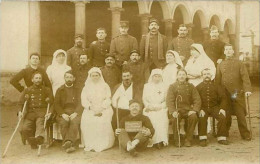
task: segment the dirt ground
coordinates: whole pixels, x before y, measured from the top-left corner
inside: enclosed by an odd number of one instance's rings
[[[78,149],[75,153],[68,154],[61,149],[61,144],[57,143],[49,148],[43,148],[41,156],[37,158],[37,151],[33,150],[27,145],[22,145],[19,133],[16,134],[13,140],[5,158],[1,158],[1,164],[17,164],[21,163],[32,164],[40,164],[47,163],[54,164],[64,163],[68,164],[93,163],[116,163],[120,164],[125,163],[190,163],[188,164],[197,163],[259,163],[259,88],[254,88],[253,94],[250,98],[250,105],[252,121],[253,141],[245,141],[241,139],[238,131],[236,119],[234,116],[230,132],[230,136],[228,139],[231,145],[220,145],[216,142],[216,138],[209,135],[209,143],[207,147],[201,147],[198,145],[198,141],[195,140],[193,146],[189,148],[184,147],[180,148],[175,148],[171,142],[168,147],[158,150],[154,148],[150,148],[143,152],[140,152],[136,158],[131,158],[127,153],[120,151],[118,147],[114,147],[108,150],[99,153],[91,152],[86,152],[82,149]],[[17,106],[1,107],[1,108],[1,152],[3,153],[5,147],[16,125],[17,120],[16,115]]]

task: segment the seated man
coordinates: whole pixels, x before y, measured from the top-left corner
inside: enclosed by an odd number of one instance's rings
[[[36,72],[32,74],[32,79],[33,85],[28,88],[25,89],[21,97],[21,103],[24,104],[26,100],[27,102],[26,110],[25,114],[22,127],[21,129],[21,133],[23,138],[28,141],[31,146],[32,149],[37,149],[37,145],[41,145],[45,142],[44,141],[45,132],[44,125],[45,116],[47,120],[50,117],[51,113],[46,114],[47,108],[48,103],[52,105],[53,99],[52,92],[50,88],[45,87],[42,83],[42,75],[40,72]],[[22,119],[23,115],[22,111],[19,111],[18,115],[20,119],[21,117]]]
[[[190,147],[193,136],[193,133],[198,120],[197,116],[197,112],[199,112],[201,105],[201,101],[199,93],[193,85],[187,82],[187,73],[184,69],[180,69],[177,73],[177,80],[174,84],[170,85],[170,87],[167,94],[166,102],[169,112],[169,113],[172,117],[173,124],[173,128],[174,142],[176,147],[182,146],[180,145],[178,134],[177,119],[179,123],[182,118],[187,120],[186,122],[188,123],[186,131],[186,137],[184,145],[187,147]]]
[[[73,71],[67,71],[64,76],[65,82],[65,84],[63,85],[57,90],[54,102],[54,108],[57,113],[57,117],[56,118],[61,127],[61,132],[63,140],[63,144],[62,146],[66,151],[68,153],[75,151],[75,142],[77,138],[79,130],[79,126],[83,109],[81,105],[80,98],[80,93],[79,89],[74,86],[73,83],[75,80],[75,78],[72,72]]]
[[[224,89],[219,86],[215,85],[211,80],[212,75],[210,69],[207,68],[202,71],[203,82],[202,82],[196,87],[200,95],[202,103],[202,106],[199,115],[199,133],[200,145],[204,147],[205,146],[207,145],[207,120],[209,115],[218,120],[217,128],[217,135],[218,143],[222,144],[227,145],[228,143],[226,139],[227,135],[227,125],[226,114],[225,109],[227,109],[227,97],[226,97]]]
[[[146,148],[148,143],[148,139],[152,137],[154,133],[154,129],[148,117],[145,116],[141,114],[142,109],[142,105],[139,101],[135,100],[131,100],[129,103],[129,107],[130,113],[129,115],[122,118],[120,122],[119,128],[117,128],[115,132],[119,139],[119,142],[123,149],[128,151],[132,157],[137,155],[136,149],[140,150]],[[131,122],[135,126],[133,129],[133,125],[131,128]]]

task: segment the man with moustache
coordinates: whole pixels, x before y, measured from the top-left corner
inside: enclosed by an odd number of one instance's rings
[[[83,47],[83,42],[84,36],[81,34],[76,34],[75,37],[75,43],[74,47],[70,48],[67,52],[67,65],[71,66],[72,70],[76,68],[77,65],[79,65],[79,55],[82,54],[87,54],[87,50]]]
[[[29,87],[24,90],[21,96],[21,105],[22,105],[27,101],[26,111],[24,117],[23,123],[21,128],[21,132],[20,132],[24,138],[24,140],[27,140],[29,144],[30,144],[32,149],[37,149],[37,145],[42,145],[44,142],[45,131],[44,126],[44,122],[45,118],[49,119],[51,115],[51,113],[46,114],[48,103],[51,105],[49,106],[51,106],[53,102],[53,98],[51,89],[46,87],[42,84],[42,74],[39,72],[34,72],[32,75],[31,80],[33,84],[33,85]],[[18,117],[21,119],[23,116],[22,110],[18,112]]]
[[[237,118],[238,126],[241,137],[245,140],[250,141],[251,139],[250,133],[248,129],[246,121],[246,117],[245,117],[247,113],[246,109],[245,98],[250,96],[252,94],[251,91],[251,84],[249,76],[246,67],[243,63],[244,62],[240,61],[233,56],[234,55],[234,51],[232,45],[228,44],[227,43],[224,47],[224,53],[226,57],[225,60],[220,63],[217,68],[216,80],[216,84],[224,86],[227,92],[228,99],[229,103],[230,112],[236,116]],[[227,116],[228,118],[228,129],[231,125],[231,116]]]
[[[81,98],[80,94],[81,94],[80,90],[73,85],[75,78],[72,72],[73,71],[67,71],[64,76],[65,82],[65,84],[63,85],[57,90],[54,101],[54,110],[56,111],[57,115],[56,119],[58,123],[61,127],[61,132],[63,140],[63,144],[62,147],[67,151],[65,152],[70,153],[76,150],[75,148],[75,144],[79,130],[79,126],[81,118],[81,115],[83,111],[83,107],[81,105]]]
[[[118,110],[119,120],[125,116],[127,116],[129,113],[129,101],[133,99],[135,99],[141,102],[142,100],[142,93],[143,91],[138,83],[133,83],[132,79],[133,77],[132,72],[131,74],[130,70],[123,70],[122,75],[122,83],[119,84],[115,86],[113,91],[112,94],[112,105],[114,108],[114,109],[118,108]],[[115,130],[116,124],[116,113],[115,111],[112,120],[112,125]]]
[[[88,55],[86,54],[80,54],[79,57],[79,65],[78,65],[72,70],[75,77],[75,81],[74,83],[75,87],[77,87],[81,92],[82,88],[83,90],[84,84],[88,76],[88,72],[92,67],[90,63],[89,61],[88,63]]]
[[[110,43],[108,43],[105,39],[107,35],[105,28],[98,28],[96,31],[96,36],[98,40],[97,41],[93,41],[90,45],[88,51],[91,63],[93,67],[101,67],[105,65],[105,61],[106,55],[109,51],[110,47]]]
[[[203,45],[204,49],[206,53],[213,62],[214,62],[215,66],[217,66],[217,64],[221,63],[224,58],[225,58],[224,51],[224,47],[225,43],[220,40],[219,37],[219,33],[218,28],[214,25],[212,25],[210,29],[210,40],[205,41]]]
[[[100,68],[101,71],[104,79],[105,81],[109,86],[111,90],[112,91],[117,84],[120,83],[121,79],[121,72],[119,68],[115,65],[115,56],[112,54],[108,54],[110,53],[106,54],[105,61],[106,65]]]
[[[25,88],[33,85],[32,79],[32,75],[36,72],[40,72],[42,75],[43,85],[50,88],[50,90],[52,86],[50,81],[47,75],[45,70],[41,68],[39,64],[40,64],[40,55],[37,53],[32,53],[30,56],[29,62],[29,66],[24,69],[23,69],[13,77],[11,78],[10,83],[12,85],[20,92],[24,91]],[[20,82],[23,78],[24,81],[26,86],[22,86],[20,83]]]
[[[184,69],[180,69],[177,73],[177,80],[174,84],[170,85],[167,95],[166,100],[166,102],[171,119],[173,123],[173,129],[174,143],[176,147],[182,146],[178,144],[180,143],[178,135],[177,124],[177,119],[180,123],[181,119],[186,119],[187,126],[186,133],[186,137],[185,141],[184,146],[189,147],[191,146],[191,144],[193,137],[193,133],[198,120],[197,115],[200,109],[201,105],[201,101],[200,96],[198,92],[194,86],[190,83],[187,82],[187,73]]]
[[[219,144],[228,145],[228,142],[226,138],[227,136],[227,124],[226,111],[228,107],[227,102],[227,98],[223,86],[218,86],[211,81],[212,74],[210,69],[206,67],[201,73],[203,78],[203,82],[202,82],[196,87],[200,95],[202,103],[200,112],[199,113],[199,133],[200,145],[203,147],[207,146],[207,120],[209,116],[211,116],[218,121],[217,128],[217,139]]]
[[[158,68],[162,68],[165,64],[165,56],[167,49],[167,47],[168,45],[166,36],[162,35],[159,31],[159,23],[157,19],[152,18],[151,20],[150,18],[149,32],[147,35],[143,35],[141,39],[140,46],[140,54],[142,59],[148,66],[150,71],[153,69]]]
[[[130,155],[134,157],[138,155],[137,154],[136,150],[144,149],[147,147],[148,141],[153,135],[154,133],[154,129],[149,118],[146,116],[142,115],[142,111],[143,107],[142,103],[137,100],[132,100],[129,102],[129,106],[130,114],[122,118],[120,122],[119,128],[116,129],[115,132],[119,139],[119,142],[123,149],[130,153]],[[131,124],[133,121],[135,125],[137,122],[140,126],[138,128],[134,129],[131,130],[127,128],[127,124]]]
[[[137,50],[132,50],[130,54],[130,59],[128,63],[123,66],[123,70],[126,69],[130,70],[130,71],[133,75],[133,82],[135,83],[139,83],[140,86],[143,87],[145,83],[148,78],[149,74],[149,71],[147,67],[144,62],[140,60],[141,56],[139,54]]]
[[[190,46],[195,42],[190,38],[188,36],[188,30],[186,25],[182,24],[180,25],[179,26],[178,33],[179,35],[170,42],[168,48],[169,50],[173,50],[178,52],[182,61],[184,66],[185,66],[190,56]]]
[[[137,39],[134,37],[128,34],[129,26],[129,22],[127,21],[120,21],[120,28],[119,26],[120,35],[112,39],[110,47],[110,52],[111,54],[115,54],[115,58],[116,62],[115,63],[121,68],[122,65],[127,63],[128,59],[129,61],[130,52],[133,50],[138,50],[138,46]]]

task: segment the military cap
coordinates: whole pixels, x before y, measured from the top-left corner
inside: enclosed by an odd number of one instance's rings
[[[75,40],[76,38],[80,38],[84,39],[84,36],[81,34],[76,34],[75,36]]]
[[[129,27],[129,21],[120,21],[120,27]]]
[[[157,19],[153,18],[151,18],[149,22],[150,24],[154,22],[158,24],[159,26],[159,23]]]
[[[214,25],[212,25],[210,29],[210,31],[217,30],[218,30],[218,27]]]
[[[113,53],[107,53],[105,56],[105,58],[111,57],[115,59],[115,54]]]
[[[138,51],[136,50],[132,50],[130,53],[130,55],[134,53],[138,53],[136,54],[140,55]]]

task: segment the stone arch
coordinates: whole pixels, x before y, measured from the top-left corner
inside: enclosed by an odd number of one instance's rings
[[[221,22],[218,15],[215,14],[211,16],[208,25],[209,23],[209,28],[213,25],[217,26],[219,30],[220,31],[224,30],[222,28]]]
[[[207,23],[206,18],[202,10],[197,10],[194,14],[192,18],[192,25],[193,23],[192,31],[192,35],[191,33],[192,38],[194,41],[195,42],[201,43],[205,39],[203,33],[203,28],[206,28],[207,27]]]
[[[200,20],[201,26],[203,28],[204,28],[208,27],[207,20],[207,19],[204,13],[206,13],[201,9],[199,9],[195,11],[192,17],[192,22],[194,22],[194,18],[196,14],[197,14]]]
[[[223,28],[225,31],[225,26],[229,27],[228,28],[228,33],[231,34],[235,34],[235,25],[234,25],[232,20],[228,18],[227,20],[226,18]]]
[[[171,17],[170,10],[169,6],[170,6],[168,1],[156,1],[160,3],[158,4],[160,4],[163,15],[163,19],[170,19]],[[149,14],[151,12],[151,8],[152,8],[153,1],[150,1],[149,6],[148,10],[149,8]]]
[[[172,11],[172,17],[174,17],[175,11],[178,9],[180,9],[181,12],[183,17],[183,22],[184,24],[188,24],[192,22],[191,20],[192,20],[190,11],[185,3],[181,2],[183,3],[177,3],[174,7]]]

